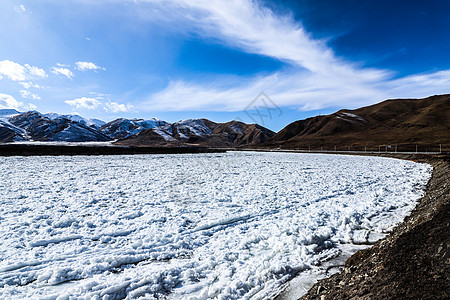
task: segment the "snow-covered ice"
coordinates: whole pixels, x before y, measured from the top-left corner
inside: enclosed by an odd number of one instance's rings
[[[421,196],[431,173],[431,166],[387,158],[288,153],[231,152],[220,154],[45,157],[0,157],[0,299],[110,299],[137,298],[148,299],[166,297],[170,299],[263,299],[272,296],[296,275],[313,270],[323,261],[338,257],[349,244],[366,244],[375,236],[381,236],[407,215]]]

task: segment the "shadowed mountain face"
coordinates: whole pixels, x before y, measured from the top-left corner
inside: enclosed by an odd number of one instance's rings
[[[35,111],[28,112],[12,116],[7,121],[3,121],[8,127],[2,127],[10,130],[10,134],[2,137],[1,141],[17,141],[24,140],[45,141],[62,141],[73,142],[96,141],[108,141],[111,139],[93,128],[87,126],[87,125],[64,118],[51,119]]]
[[[246,124],[241,122],[235,121],[224,123],[217,123],[204,119],[197,119],[195,120],[187,120],[165,125],[161,127],[152,129],[148,129],[122,140],[117,141],[116,144],[124,145],[143,146],[155,145],[160,146],[192,145],[214,147],[234,147],[264,143],[274,136],[275,133],[261,126],[254,124]]]
[[[414,151],[417,144],[419,151],[438,151],[440,143],[445,147],[450,147],[450,95],[440,95],[422,99],[408,99],[388,100],[374,105],[353,110],[342,110],[330,115],[313,117],[291,123],[275,135],[265,146],[289,148],[309,148],[314,149],[335,150],[364,150],[366,146],[368,150],[378,150],[380,146],[384,147],[398,147],[398,151]]]
[[[102,125],[99,130],[104,134],[114,139],[122,139],[137,133],[146,129],[154,128],[166,125],[167,122],[160,120],[154,118],[150,120],[137,119],[133,119],[129,120],[129,119],[120,118]]]
[[[22,129],[17,127],[6,121],[0,119],[0,140],[1,142],[6,141],[6,142],[17,141],[23,141],[27,140],[27,135],[26,131]]]
[[[106,123],[102,121],[93,119],[86,119],[77,115],[42,114],[36,111],[21,113],[14,110],[0,110],[0,142],[31,141],[100,142],[121,139],[116,144],[140,146],[180,146],[184,145],[219,147],[234,147],[243,145],[258,144],[268,141],[275,133],[258,125],[250,125],[234,121],[222,124],[205,119],[193,119],[170,123],[156,119],[145,120],[141,119],[126,119],[122,118]]]

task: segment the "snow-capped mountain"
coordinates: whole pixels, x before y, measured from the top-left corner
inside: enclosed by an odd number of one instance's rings
[[[60,141],[75,142],[98,141],[108,141],[112,139],[93,128],[86,125],[81,122],[76,122],[64,117],[57,117],[52,119],[36,111],[31,111],[23,113],[3,115],[0,121],[0,142],[27,141]]]
[[[76,122],[83,124],[89,127],[92,127],[96,129],[101,129],[99,128],[103,125],[107,123],[103,121],[98,119],[87,119],[75,114],[73,115],[63,115],[56,113],[48,113],[43,115],[53,120],[60,118],[65,118],[70,120]]]
[[[168,124],[167,122],[154,118],[149,120],[139,119],[130,119],[120,118],[113,121],[104,124],[100,127],[100,131],[104,134],[114,139],[122,139],[138,133],[146,129],[157,128]]]
[[[15,126],[8,121],[7,119],[1,118],[0,119],[0,141],[26,141],[30,139],[30,138],[25,130]]]
[[[13,109],[0,110],[0,142],[29,141],[101,142],[105,141],[118,140],[117,144],[140,146],[169,146],[192,145],[224,147],[232,147],[265,142],[275,134],[271,131],[256,124],[249,125],[241,122],[233,121],[226,123],[216,123],[206,119],[191,119],[170,123],[154,118],[149,120],[139,119],[129,119],[121,118],[107,123],[96,119],[87,119],[77,115],[63,115],[55,113],[42,114],[36,111],[21,113]]]
[[[126,145],[175,145],[186,144],[217,147],[232,147],[267,142],[275,133],[257,124],[246,124],[241,122],[235,121],[224,123],[216,123],[206,119],[190,119],[177,122],[156,128],[145,130],[118,141],[117,144]]]
[[[0,109],[0,142],[7,141],[25,141],[30,139],[26,131],[23,129],[11,124],[9,120],[12,116],[20,114],[21,113],[14,109]]]
[[[206,119],[187,119],[189,120],[180,121],[170,124],[168,124],[160,128],[157,133],[161,134],[162,133],[168,135],[177,140],[181,140],[183,141],[188,139],[193,136],[208,136],[212,134],[212,130],[216,123],[210,121]]]

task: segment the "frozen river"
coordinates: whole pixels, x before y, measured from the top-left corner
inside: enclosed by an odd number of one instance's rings
[[[230,152],[221,154],[46,157],[0,157],[0,298],[86,299],[160,298],[177,299],[265,299],[277,292],[294,276],[315,268],[321,262],[339,256],[349,244],[366,244],[379,238],[409,213],[421,196],[431,173],[431,166],[387,158],[310,154]]]

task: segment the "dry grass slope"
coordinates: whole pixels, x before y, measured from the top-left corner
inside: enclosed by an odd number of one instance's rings
[[[284,148],[315,149],[334,150],[336,146],[338,150],[364,150],[366,146],[368,150],[378,150],[379,146],[391,145],[393,147],[397,146],[399,151],[415,151],[417,144],[420,151],[438,151],[441,143],[445,151],[450,151],[450,95],[440,95],[422,99],[407,99],[387,100],[378,104],[353,110],[342,110],[330,115],[313,117],[291,123],[275,135],[265,146],[276,147],[280,146]]]

